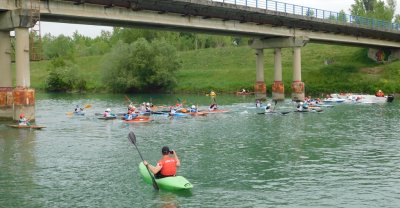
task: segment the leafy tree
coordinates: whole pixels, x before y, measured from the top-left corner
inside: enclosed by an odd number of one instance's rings
[[[341,22],[346,22],[348,21],[346,13],[345,14],[344,10],[341,10],[339,13],[335,13],[330,15],[328,18],[330,20]]]
[[[394,0],[385,0],[387,1],[387,5],[385,5],[385,2],[380,0],[355,0],[355,3],[351,5],[351,14],[356,16],[360,16],[374,19],[383,20],[391,22],[393,19],[396,6],[396,1]]]
[[[341,10],[338,14],[338,21],[345,22],[347,22],[347,16],[345,12],[343,11],[345,10]]]
[[[67,61],[62,58],[56,58],[51,61],[49,70],[50,72],[46,79],[46,83],[45,88],[47,91],[58,92],[64,92],[72,90],[77,90],[81,91],[86,89],[86,81],[79,76],[78,71],[78,67],[70,61]]]
[[[104,74],[103,81],[108,86],[114,91],[122,92],[135,91],[142,91],[149,92],[168,90],[176,84],[176,80],[174,74],[181,66],[180,62],[177,55],[176,49],[169,44],[164,40],[156,40],[150,42],[143,38],[139,38],[138,40],[130,44],[120,41],[113,47],[110,53],[106,55],[104,59],[103,70]]]
[[[73,56],[75,51],[74,48],[74,44],[71,38],[67,36],[61,35],[57,37],[51,36],[50,34],[46,34],[42,39],[43,47],[44,54],[46,59],[51,59],[61,57],[71,57]]]
[[[308,7],[306,14],[306,16],[311,17],[315,16],[314,15],[314,10],[309,8]]]
[[[400,24],[400,15],[396,15],[395,18],[394,22]]]

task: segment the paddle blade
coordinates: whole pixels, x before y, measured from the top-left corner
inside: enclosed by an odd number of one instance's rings
[[[83,107],[86,108],[91,108],[93,106],[91,104],[87,104]]]
[[[131,131],[128,135],[128,137],[132,144],[136,145],[136,137],[133,131]]]
[[[66,115],[72,115],[74,113],[72,112],[66,112]]]

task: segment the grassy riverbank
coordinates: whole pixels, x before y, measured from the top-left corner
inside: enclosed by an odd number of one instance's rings
[[[338,91],[371,93],[380,88],[386,92],[400,92],[400,61],[387,64],[377,64],[367,58],[367,50],[353,47],[313,44],[308,44],[302,51],[302,78],[306,86],[306,94],[317,94],[327,92],[340,92]],[[252,89],[255,82],[255,74],[256,70],[255,61],[255,51],[247,47],[228,47],[230,48],[204,49],[179,53],[182,60],[182,69],[177,73],[178,85],[175,89],[176,92],[198,92],[205,93],[212,89],[221,92],[231,93],[243,88]],[[106,91],[101,81],[101,72],[102,56],[96,56],[86,57],[76,58],[75,62],[79,66],[81,75],[86,81],[90,91]],[[45,85],[45,79],[48,73],[49,61],[32,62],[31,69],[31,78],[32,88],[43,89]],[[292,49],[282,49],[283,79],[287,93],[290,93],[290,87],[292,80]],[[272,48],[264,51],[265,82],[269,93],[273,80],[273,67],[274,57]]]

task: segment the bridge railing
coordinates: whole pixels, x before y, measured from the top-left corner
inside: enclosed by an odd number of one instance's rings
[[[319,9],[298,5],[281,2],[270,0],[210,0],[213,2],[220,2],[224,3],[258,8],[272,11],[309,17],[320,19],[328,23],[343,24],[352,24],[356,25],[360,27],[369,28],[380,30],[396,32],[400,32],[400,24],[381,20],[346,14],[343,12],[336,12]]]

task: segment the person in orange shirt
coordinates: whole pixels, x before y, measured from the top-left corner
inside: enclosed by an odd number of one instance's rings
[[[157,178],[162,178],[171,176],[175,176],[176,174],[177,167],[181,166],[180,165],[180,161],[178,157],[178,156],[174,150],[170,151],[168,146],[164,146],[162,149],[162,157],[158,162],[156,166],[153,166],[150,164],[145,160],[143,163],[155,176]]]
[[[378,97],[384,97],[384,93],[380,90],[378,90],[378,93],[377,91],[375,95]]]

